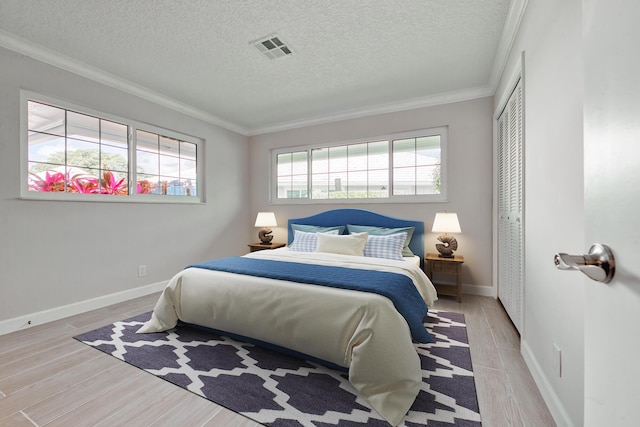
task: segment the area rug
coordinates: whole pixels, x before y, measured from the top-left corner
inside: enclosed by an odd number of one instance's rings
[[[347,373],[207,331],[182,324],[168,332],[136,335],[135,331],[150,317],[150,312],[144,314],[85,333],[74,338],[141,369],[267,426],[279,427],[300,426],[324,427],[389,426],[358,394],[348,380]],[[464,318],[463,314],[431,310],[423,322],[436,341],[430,344],[415,344],[421,360],[423,376],[421,391],[401,425],[406,427],[429,426],[481,426],[480,417]]]

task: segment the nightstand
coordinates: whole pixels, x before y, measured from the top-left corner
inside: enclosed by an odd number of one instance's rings
[[[270,250],[280,248],[285,246],[285,243],[273,243],[269,244],[255,243],[256,244],[251,244],[247,245],[250,247],[250,252],[252,252],[264,250]]]
[[[456,255],[452,258],[447,258],[441,257],[437,254],[428,254],[425,255],[426,273],[440,295],[456,296],[458,302],[461,302],[462,290],[462,265],[464,262],[464,256]],[[445,275],[455,279],[455,282],[443,281],[434,281],[433,277],[434,273],[438,273],[438,279]]]

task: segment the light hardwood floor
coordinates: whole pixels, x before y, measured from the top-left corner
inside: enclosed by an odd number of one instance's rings
[[[251,427],[259,424],[76,341],[73,336],[152,309],[159,295],[155,294],[14,333],[0,336],[0,427],[49,426],[214,426]],[[443,296],[433,308],[465,313],[483,426],[555,426],[554,422],[519,353],[519,338],[499,303],[491,298],[465,295],[462,304]]]

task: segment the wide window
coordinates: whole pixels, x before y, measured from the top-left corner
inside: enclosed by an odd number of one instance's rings
[[[201,140],[126,119],[115,118],[34,96],[26,96],[26,164],[22,197],[64,200],[113,200],[198,202],[201,177],[198,156],[201,145]]]
[[[361,141],[322,146],[275,150],[273,154],[274,170],[272,198],[273,203],[321,203],[325,201],[374,202],[417,202],[446,200],[446,148],[447,128],[439,128],[416,131]]]

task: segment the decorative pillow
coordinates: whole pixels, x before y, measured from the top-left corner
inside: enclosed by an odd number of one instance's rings
[[[317,234],[326,234],[337,235],[339,232],[339,230],[331,230],[324,233],[309,232],[305,232],[297,230],[294,230],[294,238],[293,242],[289,246],[289,250],[297,251],[302,252],[312,252],[316,250],[317,242]]]
[[[318,234],[318,236],[316,252],[323,252],[348,255],[363,256],[366,243],[368,237],[368,233],[361,233],[346,235],[331,235],[324,233]]]
[[[311,225],[295,224],[291,224],[292,231],[297,231],[295,230],[306,232],[312,232],[325,233],[329,231],[337,230],[340,231],[336,234],[343,234],[344,230],[345,230],[345,226],[319,226]]]
[[[403,260],[403,251],[404,243],[407,238],[407,232],[388,235],[369,235],[367,242],[364,249],[364,256],[369,257],[384,258],[394,260]]]
[[[354,225],[348,224],[347,227],[349,233],[367,232],[371,235],[390,235],[400,233],[406,233],[406,240],[403,247],[403,256],[408,257],[414,256],[413,252],[410,250],[409,245],[415,229],[415,227],[392,228],[369,226]]]

